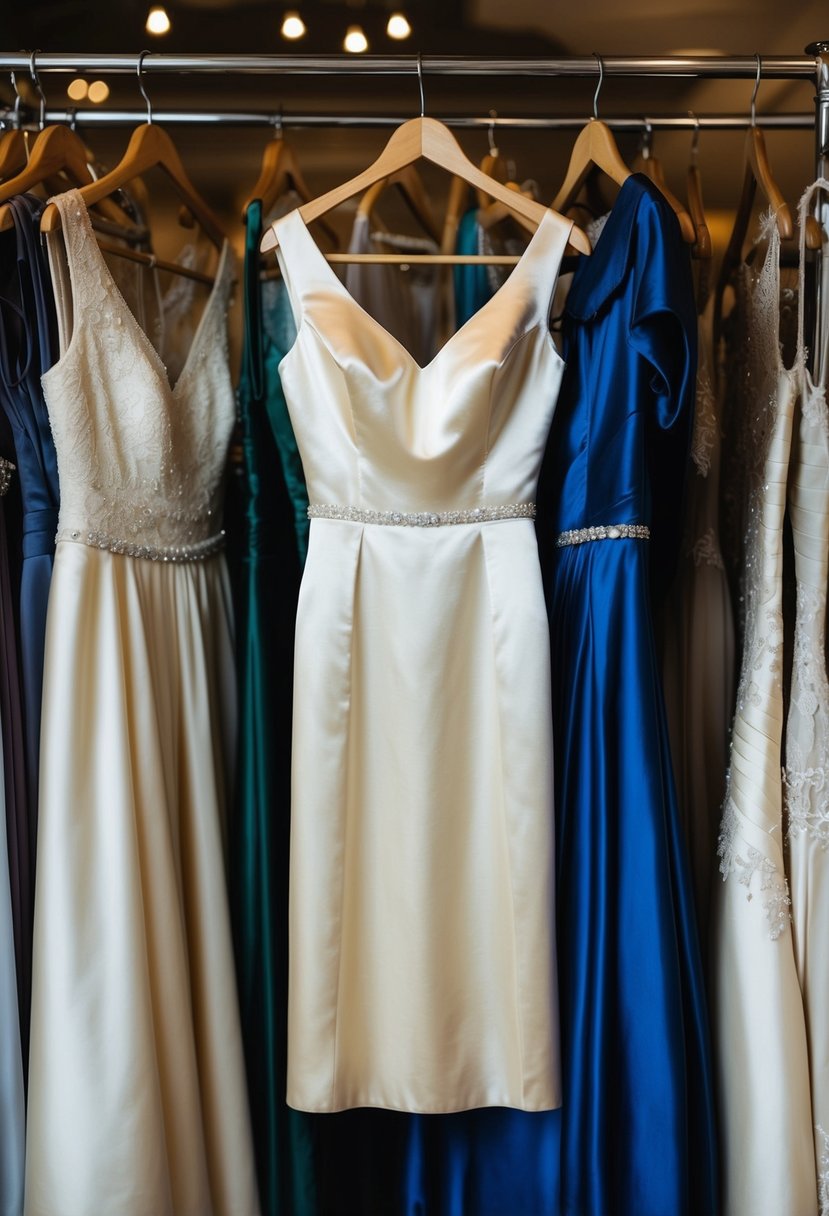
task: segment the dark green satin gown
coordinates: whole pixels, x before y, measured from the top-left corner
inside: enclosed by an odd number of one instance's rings
[[[230,877],[240,1005],[263,1216],[316,1216],[318,1209],[314,1173],[311,1118],[286,1106],[287,929],[292,677],[295,613],[301,570],[297,525],[305,511],[289,493],[284,468],[293,469],[295,495],[304,487],[301,470],[278,445],[271,423],[284,427],[287,413],[277,371],[280,355],[263,324],[258,248],[262,228],[261,206],[257,201],[248,209],[245,260],[245,333],[238,399],[244,466],[245,503],[243,553],[237,590],[240,717],[236,816],[230,832]]]

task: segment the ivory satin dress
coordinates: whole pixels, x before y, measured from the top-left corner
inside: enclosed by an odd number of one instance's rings
[[[259,1216],[226,893],[223,850],[224,816],[232,780],[235,690],[230,597],[220,529],[221,485],[235,409],[227,356],[226,313],[233,269],[227,246],[181,373],[175,384],[111,278],[78,191],[58,196],[68,271],[53,257],[63,354],[42,380],[58,456],[61,497],[57,550],[48,608],[43,706],[25,1209],[34,1216]]]
[[[307,479],[312,523],[297,615],[293,741],[289,951],[288,1103],[321,1113],[365,1105],[432,1114],[492,1105],[547,1111],[560,1103],[554,916],[554,838],[549,637],[533,521],[537,477],[564,367],[548,329],[549,308],[571,223],[549,211],[507,283],[423,366],[344,289],[295,211],[275,223],[279,258],[299,331],[279,370]]]

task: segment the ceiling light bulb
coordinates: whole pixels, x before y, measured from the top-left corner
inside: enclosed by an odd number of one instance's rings
[[[292,11],[286,13],[283,19],[281,30],[282,36],[289,40],[296,40],[304,36],[307,31],[306,25],[297,11]]]
[[[88,99],[94,104],[99,104],[107,100],[110,94],[109,86],[102,80],[96,80],[89,85],[88,92]]]
[[[72,101],[79,101],[83,100],[87,97],[88,87],[86,80],[80,77],[72,80],[67,88],[67,94]]]
[[[165,8],[159,5],[151,7],[148,14],[145,27],[147,32],[157,36],[167,34],[171,28],[171,24],[170,19]]]
[[[368,48],[368,41],[362,28],[358,25],[352,25],[347,29],[343,44],[344,50],[350,53],[364,53]]]
[[[401,12],[396,12],[391,14],[388,20],[386,32],[389,37],[396,40],[403,40],[409,37],[412,32],[412,28],[406,16]]]

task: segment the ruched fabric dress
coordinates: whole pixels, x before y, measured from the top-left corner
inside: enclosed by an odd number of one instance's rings
[[[652,590],[668,585],[679,549],[682,500],[693,411],[696,323],[689,263],[674,216],[653,183],[635,174],[625,181],[590,258],[578,263],[566,302],[564,328],[565,375],[539,494],[539,534],[545,549],[551,624],[556,785],[559,969],[564,1070],[558,1165],[561,1216],[710,1216],[716,1210],[715,1129],[705,1002],[691,882],[677,808],[652,616]],[[650,527],[650,540],[624,535],[556,547],[561,532],[615,525]]]
[[[227,356],[226,314],[232,269],[226,245],[186,363],[175,384],[116,288],[101,254],[79,191],[58,196],[69,278],[60,277],[63,354],[43,380],[59,462],[62,507],[47,619],[26,1171],[26,1216],[201,1216],[259,1216],[225,880],[223,823],[231,791],[235,717],[234,659],[228,578],[221,549],[221,485],[235,410]]]
[[[308,483],[312,526],[297,618],[292,786],[288,1099],[292,1106],[323,1112],[364,1105],[431,1113],[497,1105],[540,1111],[559,1105],[553,878],[553,833],[548,634],[531,508],[563,366],[547,329],[550,300],[571,224],[547,212],[521,262],[502,289],[423,367],[355,302],[332,272],[296,211],[275,223],[281,265],[297,319],[298,338],[279,368]]]

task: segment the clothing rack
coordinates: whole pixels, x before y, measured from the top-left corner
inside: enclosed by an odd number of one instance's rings
[[[829,175],[829,43],[828,39],[809,43],[803,56],[631,56],[601,55],[518,58],[399,55],[384,56],[324,55],[179,55],[143,52],[139,55],[34,52],[0,53],[0,71],[29,74],[37,86],[39,73],[159,75],[217,74],[247,76],[385,76],[432,77],[544,78],[567,77],[597,78],[600,86],[605,77],[645,78],[754,79],[812,80],[815,84],[815,161],[817,178]],[[276,125],[280,115],[220,113],[207,109],[195,115],[185,110],[157,111],[158,122],[197,122],[206,125]],[[556,118],[514,119],[458,117],[448,119],[453,125],[471,127],[533,126],[542,129],[562,129],[580,125],[582,119]],[[48,111],[49,120],[105,125],[124,125],[142,119],[143,111]],[[296,126],[394,126],[399,120],[387,117],[339,115],[281,117],[282,124]],[[690,116],[670,119],[627,118],[614,120],[615,130],[635,130],[695,127],[697,121]],[[821,260],[829,254],[817,253],[815,320],[820,325],[829,303],[823,296]],[[710,116],[699,119],[699,128],[737,129],[748,124],[745,118]],[[758,116],[759,125],[792,129],[800,127],[803,115]],[[822,196],[816,204],[818,221],[829,232],[829,198]]]
[[[310,129],[341,128],[365,129],[397,127],[412,115],[347,114],[343,113],[293,114],[286,112],[229,110],[225,111],[209,111],[192,109],[161,109],[153,106],[153,119],[161,125],[222,126]],[[751,124],[750,116],[743,114],[703,114],[691,116],[686,114],[654,116],[602,116],[602,121],[617,132],[635,132],[679,130],[746,130]],[[434,115],[447,125],[458,129],[553,130],[580,130],[586,119],[581,115],[555,116],[495,117],[452,114],[443,116]],[[113,110],[71,107],[66,109],[45,109],[43,122],[93,127],[132,127],[146,120],[146,109]],[[812,130],[815,121],[813,114],[807,112],[757,115],[755,125],[767,129],[792,130]],[[20,116],[23,126],[36,125],[40,114],[23,106]],[[0,108],[0,125],[11,126],[16,121],[13,107]]]

